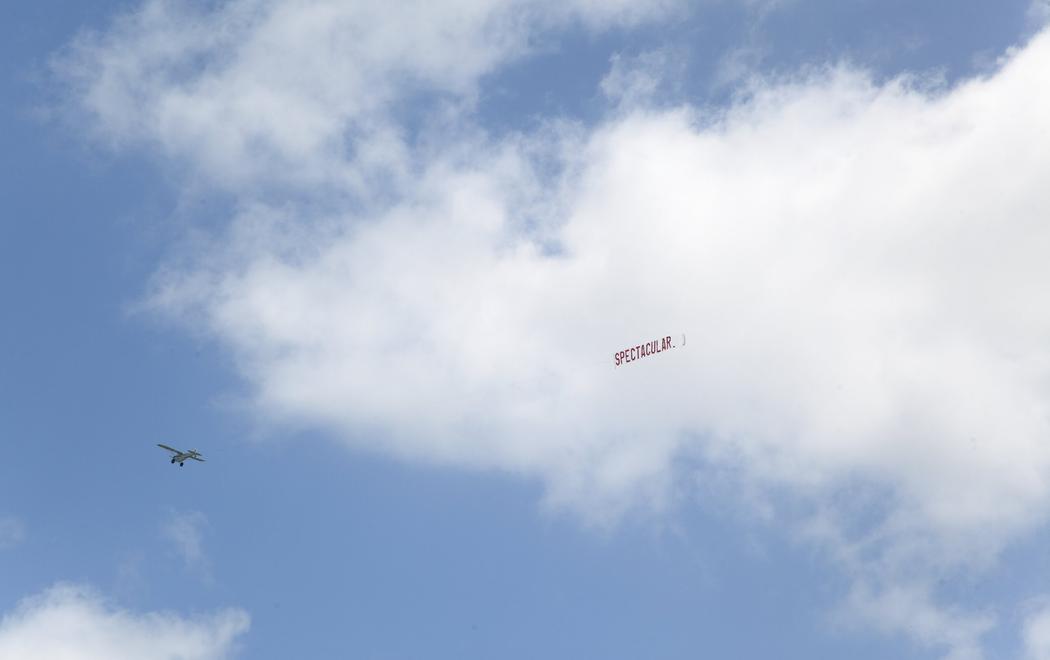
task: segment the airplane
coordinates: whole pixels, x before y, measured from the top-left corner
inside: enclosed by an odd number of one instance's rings
[[[177,462],[179,463],[180,467],[184,465],[184,461],[190,459],[202,462],[205,462],[200,453],[194,449],[187,451],[182,451],[163,444],[158,443],[158,446],[173,453],[173,455],[170,462],[173,464]]]

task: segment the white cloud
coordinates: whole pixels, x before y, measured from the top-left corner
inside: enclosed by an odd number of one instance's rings
[[[311,3],[293,20],[275,20],[283,5],[235,3],[217,17],[173,21],[165,5],[150,5],[167,21],[160,28],[138,15],[139,38],[125,26],[81,48],[88,61],[78,72],[83,101],[108,136],[151,141],[220,185],[239,191],[242,211],[224,240],[157,276],[154,306],[214,335],[235,354],[261,413],[281,421],[325,427],[352,445],[416,460],[501,470],[541,479],[551,504],[573,507],[592,520],[612,520],[633,507],[663,509],[687,463],[737,475],[743,489],[805,505],[806,537],[823,544],[858,581],[851,604],[865,618],[961,656],[974,655],[991,618],[937,606],[929,575],[989,566],[1008,541],[1044,522],[1050,500],[1050,307],[1042,303],[1048,277],[1050,173],[1050,33],[1013,52],[1000,71],[944,90],[904,79],[876,85],[863,73],[842,66],[785,80],[751,82],[747,97],[722,113],[628,108],[597,127],[556,125],[493,143],[461,113],[426,118],[455,128],[454,140],[425,129],[418,145],[402,139],[397,119],[374,119],[420,90],[447,93],[464,103],[482,75],[524,50],[546,4],[519,22],[521,4],[476,5],[453,24],[443,11],[426,18],[410,43],[344,52],[331,24],[394,26],[404,18],[396,13],[363,14],[358,6]],[[317,185],[308,204],[269,203],[252,181],[329,184],[398,177],[409,172],[412,186],[393,186],[381,204]],[[611,355],[631,343],[686,331],[689,346],[615,369]],[[614,96],[653,79],[607,77]],[[508,21],[510,37],[489,40],[491,21]],[[361,99],[362,78],[378,80],[374,98]],[[187,69],[202,50],[213,66]]]
[[[678,454],[699,452],[710,465],[734,467],[745,481],[826,506],[842,547],[856,548],[858,573],[888,585],[885,600],[904,573],[989,564],[1008,539],[1044,521],[1050,488],[1047,437],[1050,308],[1039,303],[1047,277],[1050,138],[1044,70],[1050,63],[1050,39],[1043,34],[991,78],[932,93],[896,81],[879,88],[858,72],[837,68],[813,77],[756,87],[752,99],[717,118],[685,110],[623,116],[585,135],[479,147],[427,162],[412,195],[371,216],[337,215],[324,221],[325,233],[301,238],[294,211],[247,207],[227,245],[251,247],[159,280],[158,305],[208,326],[233,350],[266,415],[329,427],[355,445],[410,458],[505,470],[543,478],[550,501],[575,507],[594,519],[614,518],[628,506],[665,506]],[[611,354],[627,344],[684,330],[691,337],[687,349],[614,369]],[[915,635],[969,654],[985,620],[962,617],[962,633],[945,632],[954,618],[940,615]],[[857,534],[853,504],[835,505],[834,495],[857,481],[884,494]],[[563,155],[566,174],[545,188],[529,150]]]
[[[11,515],[0,515],[0,550],[12,547],[22,542],[25,538],[25,527],[21,520]]]
[[[845,619],[858,619],[864,624],[874,624],[882,631],[891,634],[906,633],[926,646],[948,648],[946,660],[975,660],[983,657],[980,640],[981,636],[994,626],[995,618],[988,614],[969,614],[941,607],[934,603],[927,587],[912,585],[894,585],[884,589],[872,590],[864,585],[856,585],[850,595],[848,609],[844,611]]]
[[[183,561],[187,568],[196,569],[207,569],[208,563],[204,549],[203,536],[207,521],[206,517],[202,512],[191,511],[189,512],[173,512],[161,528],[162,535],[167,540],[172,543],[176,552]]]
[[[238,189],[259,186],[328,184],[361,196],[373,188],[402,180],[414,173],[406,151],[405,106],[423,104],[431,107],[429,121],[440,121],[442,110],[472,103],[478,78],[532,49],[540,30],[577,23],[596,29],[664,14],[677,3],[673,0],[622,1],[618,0],[465,0],[380,3],[345,0],[235,0],[211,9],[194,10],[184,3],[149,0],[101,34],[83,34],[55,65],[71,87],[78,112],[99,138],[117,144],[147,144],[155,146],[213,185]]]
[[[1021,527],[1046,499],[1043,402],[1049,312],[1035,302],[1043,276],[1046,121],[1038,110],[1047,93],[1039,75],[1049,40],[1043,35],[996,76],[933,97],[896,82],[882,88],[847,70],[765,89],[706,129],[687,110],[625,117],[590,134],[550,208],[559,214],[522,229],[541,189],[519,142],[429,162],[411,197],[370,218],[339,217],[324,236],[287,235],[295,213],[250,207],[238,221],[231,245],[254,240],[236,259],[207,264],[214,269],[164,280],[160,303],[177,312],[188,300],[200,305],[213,330],[238,352],[264,409],[324,423],[401,454],[544,473],[557,491],[582,478],[580,491],[619,491],[664,474],[677,448],[687,441],[746,465],[754,477],[815,492],[850,474],[889,484],[900,499],[892,525],[950,532]],[[615,371],[608,356],[622,344],[682,329],[694,337],[687,351]],[[537,235],[560,244],[553,255],[537,242]]]
[[[220,660],[234,657],[236,639],[249,629],[249,617],[244,611],[233,609],[225,610],[207,617],[188,618],[166,612],[136,613],[115,608],[89,589],[80,586],[60,585],[23,601],[0,621],[0,658],[26,660],[142,660],[180,658],[184,660]]]
[[[1044,602],[1026,617],[1023,627],[1023,642],[1026,660],[1050,660],[1050,607]]]

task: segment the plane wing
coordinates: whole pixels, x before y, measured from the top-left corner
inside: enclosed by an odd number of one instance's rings
[[[157,446],[177,454],[182,453],[181,451],[166,445],[158,443]]]

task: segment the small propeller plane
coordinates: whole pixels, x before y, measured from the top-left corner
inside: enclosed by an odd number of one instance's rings
[[[177,462],[179,463],[180,467],[184,465],[184,461],[192,459],[201,462],[205,462],[201,455],[197,450],[193,449],[186,451],[182,451],[163,444],[158,443],[158,446],[168,451],[173,453],[170,462],[173,464]]]

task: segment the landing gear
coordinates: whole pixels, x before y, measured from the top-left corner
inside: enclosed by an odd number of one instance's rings
[[[174,464],[175,463],[175,459],[173,457],[170,461],[171,464]]]
[[[181,462],[179,463],[180,467],[184,466],[184,464],[185,463]]]

